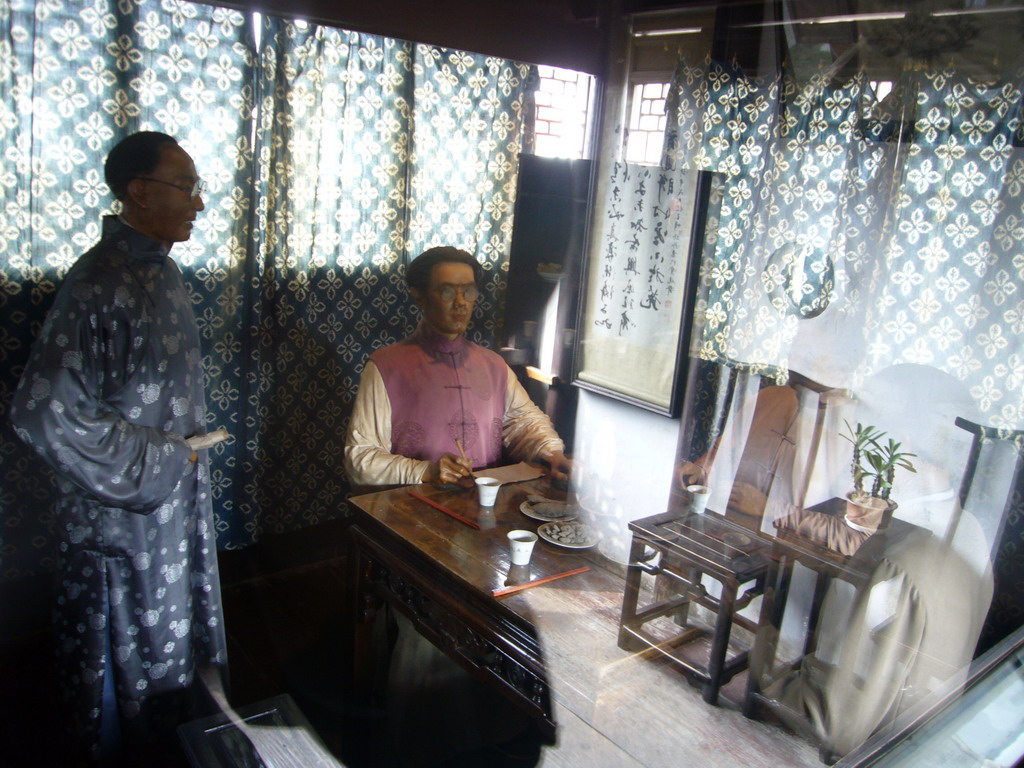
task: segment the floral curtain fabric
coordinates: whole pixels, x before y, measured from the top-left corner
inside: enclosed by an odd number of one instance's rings
[[[738,363],[757,372],[785,372],[801,349],[813,348],[819,357],[806,372],[826,383],[856,386],[874,373],[899,362],[934,366],[961,381],[993,427],[1017,428],[1024,422],[1024,260],[1024,198],[1021,105],[1024,73],[1006,73],[996,81],[970,79],[951,71],[908,68],[892,92],[903,109],[892,109],[862,72],[845,82],[832,82],[826,72],[800,83],[787,72],[756,79],[719,62],[696,67],[681,65],[676,75],[668,155],[678,161],[725,173],[720,220],[711,231],[699,316],[705,321],[698,344],[701,359]]]
[[[707,449],[763,384],[796,372],[847,394],[844,416],[882,426],[916,455],[917,474],[899,478],[900,515],[941,534],[943,504],[959,516],[956,492],[969,460],[970,434],[954,425],[959,418],[984,426],[988,437],[977,472],[986,482],[973,485],[958,532],[969,516],[978,533],[973,555],[992,562],[997,588],[980,647],[985,648],[1024,621],[1019,549],[1024,507],[1024,479],[1009,436],[1024,426],[1024,71],[1014,70],[975,79],[958,70],[924,65],[905,66],[887,94],[864,71],[838,81],[827,70],[801,80],[786,68],[768,77],[755,77],[720,61],[679,66],[674,79],[666,151],[668,161],[715,171],[715,220],[709,221],[691,352],[694,357],[679,455],[693,459]],[[848,490],[849,445],[839,445],[819,449],[815,469],[823,499]]]
[[[477,341],[491,345],[503,290],[527,68],[501,60],[342,30],[269,18],[263,23],[258,94],[259,112],[256,214],[259,250],[252,254],[252,322],[233,322],[212,332],[214,339],[249,327],[255,337],[220,412],[222,420],[247,416],[237,427],[246,444],[222,503],[245,527],[225,527],[220,539],[230,545],[249,543],[254,532],[287,530],[338,515],[348,486],[341,466],[345,431],[363,363],[374,349],[404,338],[416,324],[404,287],[404,264],[430,246],[450,243],[480,257],[486,277],[473,330]]]
[[[203,338],[210,427],[225,427],[234,438],[210,452],[220,547],[245,546],[264,533],[294,529],[341,514],[348,487],[340,462],[345,428],[363,362],[373,349],[402,337],[413,326],[402,278],[407,261],[431,245],[452,244],[479,255],[487,275],[474,332],[478,342],[492,343],[503,292],[528,68],[513,62],[313,25],[172,0],[77,3],[0,0],[0,142],[5,149],[0,199],[0,581],[50,568],[49,472],[14,436],[5,414],[28,351],[63,273],[98,238],[100,219],[113,203],[102,179],[102,161],[118,139],[138,129],[162,130],[181,141],[210,187],[192,239],[171,251],[186,275]]]

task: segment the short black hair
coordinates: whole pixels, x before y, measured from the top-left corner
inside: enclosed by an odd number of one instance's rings
[[[127,185],[133,178],[150,175],[159,164],[161,159],[160,147],[166,144],[179,144],[174,138],[166,134],[153,131],[142,131],[130,135],[123,139],[110,151],[104,166],[105,180],[115,198],[122,201],[127,193]]]
[[[436,246],[425,251],[414,259],[407,268],[406,277],[407,286],[411,289],[415,289],[421,293],[425,293],[429,288],[433,268],[438,264],[445,263],[461,263],[470,266],[473,270],[475,284],[479,286],[483,281],[483,269],[479,262],[469,253],[451,246]]]

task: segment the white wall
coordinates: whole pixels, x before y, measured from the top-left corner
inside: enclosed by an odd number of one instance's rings
[[[601,551],[616,561],[625,562],[628,553],[630,535],[626,524],[632,520],[663,512],[667,507],[673,476],[680,422],[604,396],[580,390],[574,446],[573,489],[587,521],[598,528],[602,535]]]

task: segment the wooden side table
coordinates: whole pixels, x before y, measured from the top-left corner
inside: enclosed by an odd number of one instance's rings
[[[743,648],[729,656],[730,638],[734,624],[754,633],[757,624],[737,613],[763,591],[769,564],[767,553],[771,547],[755,533],[711,512],[700,514],[669,512],[628,523],[633,535],[617,644],[626,651],[662,653],[702,685],[704,701],[716,705],[721,687],[746,667],[749,649]],[[705,662],[675,651],[709,634],[708,627],[690,621],[690,605],[700,605],[716,614],[714,627],[710,631],[710,648]],[[644,572],[656,577],[653,603],[640,607],[641,583]],[[656,633],[646,625],[665,617],[671,617],[679,631],[667,637]],[[720,597],[711,596],[702,582],[705,575],[722,584]]]

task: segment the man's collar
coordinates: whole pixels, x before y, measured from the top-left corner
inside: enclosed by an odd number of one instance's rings
[[[120,215],[105,215],[102,221],[102,237],[107,238],[118,238],[133,255],[144,258],[161,259],[169,255],[170,248],[168,244],[144,234],[135,228]]]
[[[422,347],[434,358],[458,364],[462,362],[468,349],[469,343],[466,339],[464,333],[459,335],[454,339],[450,339],[432,329],[425,320],[421,319],[416,331],[411,335],[410,340]]]

